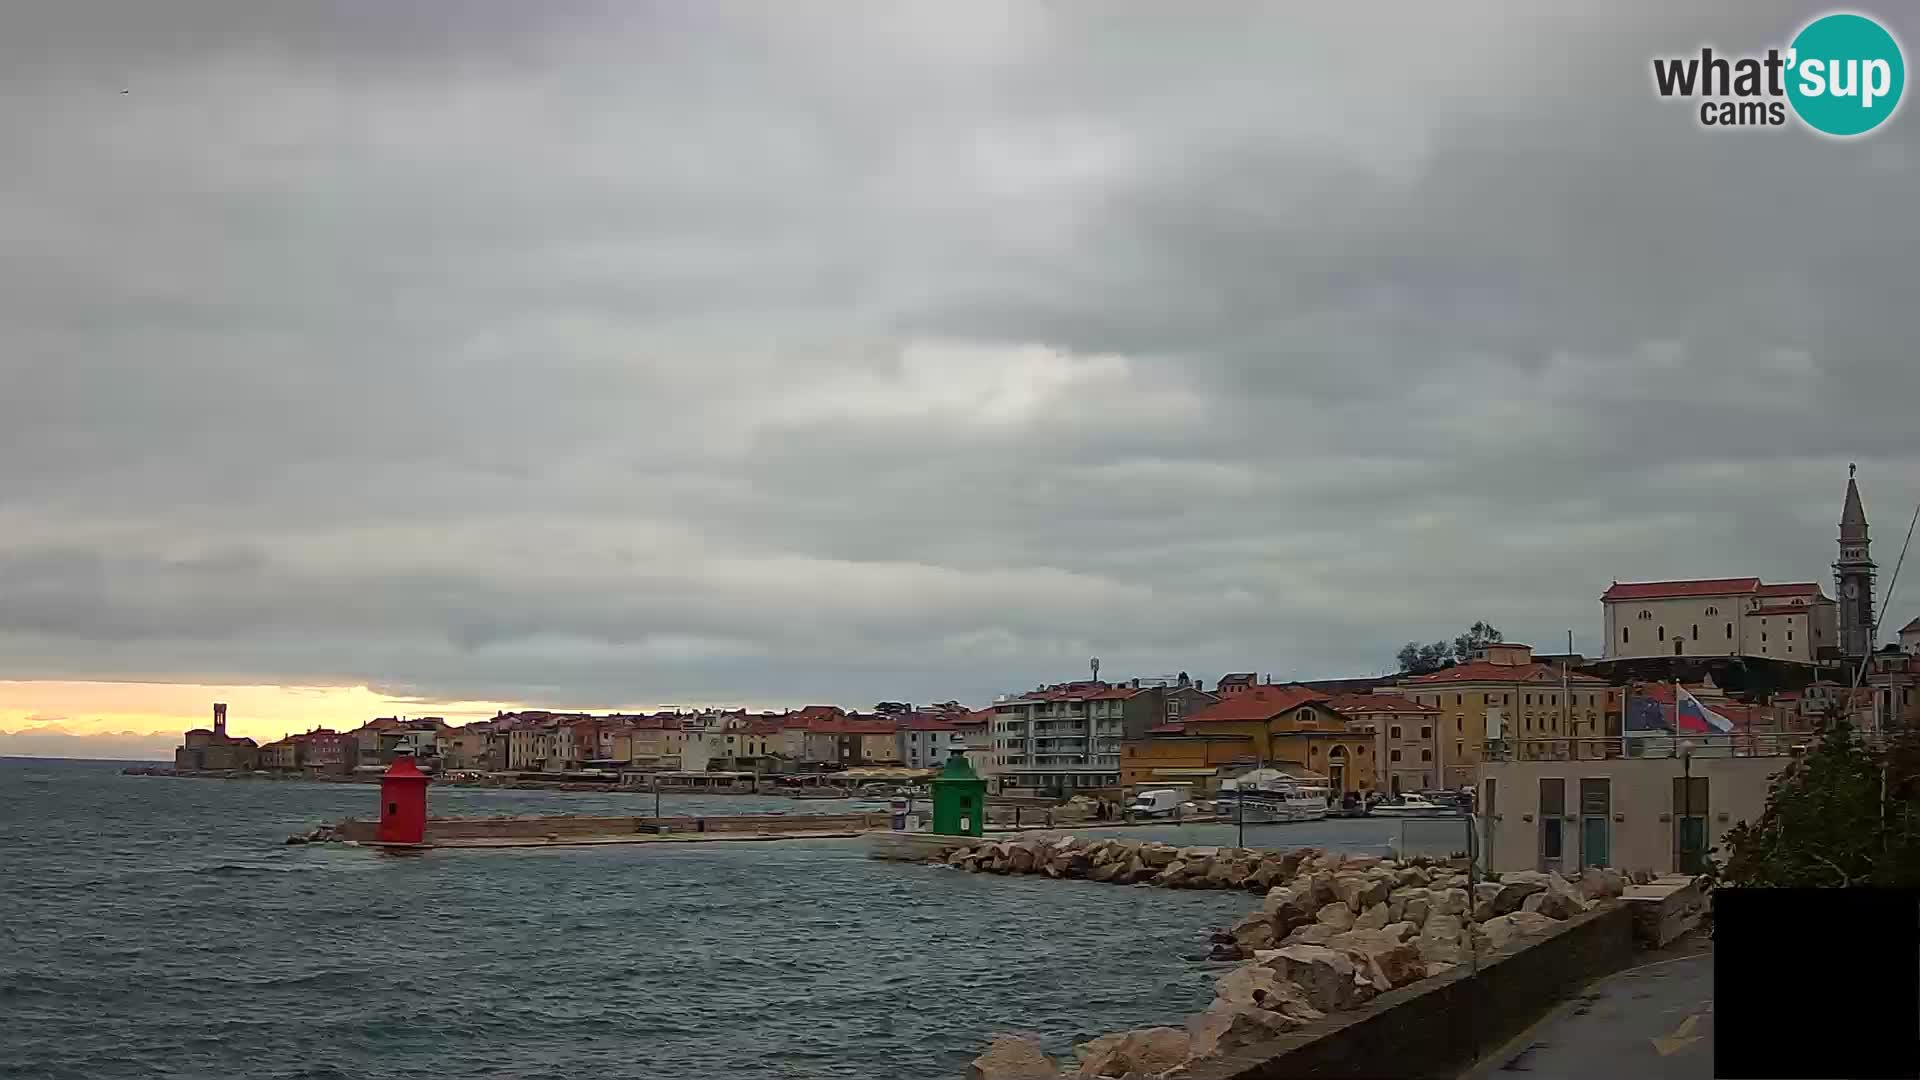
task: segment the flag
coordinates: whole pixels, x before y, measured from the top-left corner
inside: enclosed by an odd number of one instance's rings
[[[1673,733],[1673,727],[1663,703],[1656,698],[1637,695],[1630,690],[1628,707],[1624,725],[1624,734],[1628,736],[1669,735]]]
[[[1708,708],[1683,687],[1677,687],[1678,692],[1677,707],[1677,720],[1679,729],[1684,732],[1697,733],[1732,733],[1735,729],[1732,722],[1720,714]]]

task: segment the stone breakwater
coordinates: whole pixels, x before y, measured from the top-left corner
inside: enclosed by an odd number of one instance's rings
[[[1217,980],[1214,1003],[1182,1024],[1108,1034],[1075,1047],[1076,1061],[1065,1066],[1044,1054],[1036,1038],[1002,1034],[971,1064],[970,1080],[1043,1080],[1047,1078],[1170,1078],[1182,1076],[1190,1065],[1358,1007],[1383,993],[1436,976],[1621,896],[1628,879],[1618,871],[1591,869],[1574,882],[1552,873],[1517,872],[1474,883],[1461,866],[1420,858],[1402,861],[1304,848],[1287,852],[1070,838],[987,842],[956,849],[937,861],[973,873],[1029,874],[1166,888],[1239,889],[1263,895],[1259,907],[1214,936],[1213,958],[1238,962]]]

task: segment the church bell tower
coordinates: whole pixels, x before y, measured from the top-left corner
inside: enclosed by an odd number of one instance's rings
[[[1875,563],[1871,560],[1868,524],[1854,475],[1855,466],[1850,464],[1844,507],[1839,526],[1839,558],[1834,565],[1837,592],[1840,650],[1845,657],[1856,659],[1866,656],[1873,648]]]

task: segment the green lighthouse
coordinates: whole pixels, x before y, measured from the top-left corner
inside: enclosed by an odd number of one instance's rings
[[[937,834],[979,836],[984,834],[986,780],[976,774],[960,749],[956,748],[946,763],[941,774],[931,781],[932,817],[932,831]]]

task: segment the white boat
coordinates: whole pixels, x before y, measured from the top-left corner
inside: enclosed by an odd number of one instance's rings
[[[1401,796],[1398,802],[1383,802],[1373,805],[1369,811],[1369,816],[1382,817],[1408,817],[1451,816],[1459,812],[1451,807],[1443,806],[1418,795],[1409,794]]]
[[[1239,805],[1233,812],[1235,820],[1251,823],[1279,823],[1325,819],[1328,812],[1328,789],[1296,784],[1269,784],[1249,786],[1237,793]]]

